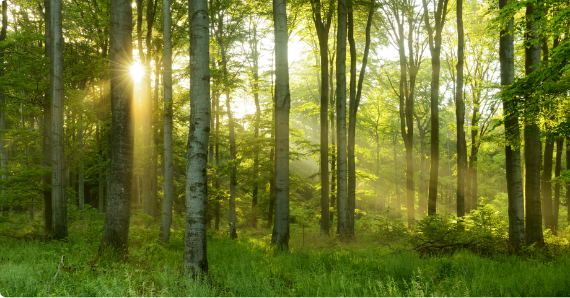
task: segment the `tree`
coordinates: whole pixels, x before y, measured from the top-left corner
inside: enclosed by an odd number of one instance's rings
[[[170,0],[163,0],[162,13],[163,11],[164,64],[164,140],[164,196],[161,228],[162,236],[162,240],[165,244],[169,242],[170,230],[172,219],[172,209],[174,193],[174,176],[172,132],[173,128],[172,88],[172,48],[171,21]]]
[[[400,2],[391,2],[389,8],[392,15],[395,20],[387,23],[390,29],[389,33],[390,41],[398,49],[400,68],[400,79],[398,91],[394,88],[390,79],[390,85],[395,94],[399,99],[400,129],[404,142],[406,153],[406,195],[408,214],[408,225],[411,226],[414,222],[414,206],[415,194],[413,174],[413,146],[414,126],[413,115],[415,114],[414,107],[416,84],[417,76],[421,66],[424,47],[422,42],[414,40],[414,34],[416,39],[420,39],[420,28],[416,13],[414,10],[415,5],[415,1],[404,1]],[[408,47],[408,57],[406,57],[406,43]],[[407,29],[407,38],[405,29]],[[406,22],[408,26],[405,28]]]
[[[112,136],[111,161],[108,185],[109,189],[108,199],[100,251],[104,251],[111,248],[120,251],[126,252],[128,247],[128,237],[130,218],[130,205],[133,164],[134,137],[132,123],[133,81],[129,71],[132,61],[132,9],[130,1],[120,0],[111,0],[110,25],[111,96],[112,112]]]
[[[346,51],[347,29],[347,0],[338,0],[338,4],[337,8],[338,12],[337,56],[336,65],[337,93],[336,107],[337,115],[337,173],[337,184],[338,216],[338,228],[337,232],[343,238],[350,237],[350,224],[348,200],[347,177],[347,154],[346,150],[347,146],[346,121]]]
[[[236,196],[237,177],[236,160],[235,125],[231,109],[230,90],[229,83],[228,66],[226,51],[226,45],[223,38],[224,28],[224,22],[223,24],[224,16],[221,12],[218,18],[218,24],[219,44],[221,53],[224,88],[226,100],[226,106],[229,125],[230,158],[232,162],[230,177],[230,191],[229,230],[230,238],[233,239],[237,238],[236,226],[237,222],[235,202]]]
[[[328,144],[328,111],[329,99],[328,94],[329,90],[328,47],[328,41],[333,11],[333,1],[329,1],[328,9],[326,16],[326,20],[322,20],[321,12],[324,8],[320,0],[311,0],[311,5],[313,13],[313,18],[319,42],[320,64],[321,75],[320,82],[320,127],[320,154],[321,188],[321,233],[329,234],[329,193]]]
[[[207,205],[207,167],[208,145],[210,126],[210,81],[209,58],[209,24],[208,5],[206,0],[189,0],[188,14],[190,18],[190,101],[191,105],[190,124],[187,148],[186,188],[186,224],[184,258],[184,270],[187,275],[208,274],[208,263],[206,251]]]
[[[539,108],[539,98],[535,95],[527,95],[524,104],[525,112],[523,121],[524,123],[524,138],[525,148],[524,153],[525,175],[525,186],[526,223],[525,230],[526,244],[529,245],[535,243],[539,245],[544,245],[542,226],[542,214],[541,210],[540,181],[541,152],[539,120],[538,114]],[[525,53],[525,75],[530,76],[540,63],[541,57],[541,47],[539,33],[539,20],[536,15],[541,11],[531,3],[526,4]]]
[[[463,217],[465,213],[465,195],[464,190],[467,159],[467,151],[465,137],[464,123],[465,105],[463,99],[463,83],[464,55],[464,41],[463,18],[463,0],[457,0],[457,21],[458,41],[457,50],[458,48],[457,75],[457,84],[455,96],[456,104],[456,116],[457,126],[456,130],[457,134],[457,217]]]
[[[351,0],[349,0],[348,15],[348,38],[350,47],[351,59],[350,99],[349,112],[348,149],[348,171],[347,175],[348,179],[348,200],[349,230],[351,235],[354,236],[354,220],[356,196],[356,175],[355,152],[355,143],[357,114],[362,92],[363,83],[369,52],[371,39],[370,34],[373,14],[376,8],[374,4],[374,0],[371,0],[366,27],[366,39],[362,62],[358,82],[358,86],[356,86],[356,65],[357,59],[356,50],[356,46],[354,38],[354,7]],[[411,210],[413,223],[413,197]]]
[[[436,212],[439,162],[439,108],[440,62],[440,57],[442,38],[441,34],[446,20],[447,8],[448,0],[437,0],[437,8],[434,15],[435,21],[433,30],[430,23],[428,9],[426,0],[422,0],[423,4],[425,24],[428,32],[429,42],[429,47],[432,59],[431,102],[430,106],[431,110],[431,150],[430,173],[428,196],[428,215],[434,215]]]
[[[56,239],[62,239],[67,237],[67,213],[65,195],[64,173],[63,172],[65,166],[64,153],[64,94],[63,71],[63,45],[62,22],[62,4],[61,0],[51,0],[50,6],[51,20],[51,45],[52,49],[51,56],[52,69],[50,81],[52,96],[52,168],[52,197],[54,216],[54,228],[53,237]]]
[[[289,237],[289,122],[290,100],[289,81],[288,60],[287,56],[288,52],[288,32],[286,8],[286,0],[273,0],[273,12],[275,36],[275,61],[276,65],[275,72],[276,76],[275,85],[275,180],[275,209],[274,224],[271,243],[281,250],[288,250]]]

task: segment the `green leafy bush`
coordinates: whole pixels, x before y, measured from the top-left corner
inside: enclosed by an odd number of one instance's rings
[[[449,254],[461,249],[467,249],[476,253],[489,254],[506,251],[507,229],[505,224],[501,218],[499,211],[496,211],[491,205],[483,203],[480,203],[477,210],[472,210],[470,214],[461,219],[449,214],[444,215],[438,214],[416,221],[417,227],[416,232],[412,235],[411,242],[415,250],[423,254]]]

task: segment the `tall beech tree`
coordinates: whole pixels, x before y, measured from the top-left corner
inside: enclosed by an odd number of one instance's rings
[[[352,0],[349,0],[348,15],[348,38],[351,56],[351,65],[349,117],[348,144],[347,150],[348,156],[348,204],[349,224],[350,234],[354,236],[354,230],[356,194],[356,169],[355,158],[356,128],[357,114],[362,93],[363,84],[369,53],[371,39],[370,34],[373,16],[376,8],[373,0],[369,4],[369,10],[365,34],[366,38],[362,62],[358,80],[358,87],[356,84],[356,65],[357,61],[356,48],[356,44],[354,38],[354,8]],[[413,214],[414,210],[412,197],[411,217],[413,222]]]
[[[337,11],[338,22],[336,71],[337,87],[336,112],[337,112],[337,177],[337,198],[338,202],[337,207],[338,217],[337,226],[337,232],[342,238],[347,239],[350,235],[350,218],[348,202],[347,175],[347,154],[346,150],[347,146],[346,115],[346,53],[347,31],[347,0],[338,0]]]
[[[506,175],[508,202],[509,230],[509,241],[511,245],[516,248],[520,248],[524,240],[524,204],[523,185],[521,169],[520,142],[520,133],[518,115],[515,102],[509,98],[503,98],[503,104],[506,144],[505,148],[506,164]],[[514,23],[513,18],[510,18],[500,32],[499,56],[500,60],[501,76],[501,86],[505,87],[511,85],[514,81],[515,70],[514,65],[514,38],[510,31]],[[499,7],[503,12],[509,3],[508,0],[499,0]]]
[[[428,32],[428,40],[431,57],[432,72],[430,102],[431,116],[431,149],[430,172],[428,195],[428,215],[433,215],[436,213],[439,161],[439,99],[440,71],[441,65],[440,58],[442,38],[441,34],[446,20],[448,0],[437,0],[437,7],[434,13],[434,26],[431,25],[428,8],[426,0],[422,0],[424,13],[425,26]]]
[[[524,193],[525,197],[526,223],[525,230],[526,244],[529,245],[536,243],[540,246],[544,245],[544,241],[542,228],[541,187],[541,152],[539,118],[539,98],[535,95],[527,95],[524,101],[524,141],[525,189]],[[525,40],[525,75],[528,76],[534,72],[540,63],[541,59],[541,46],[539,34],[539,20],[540,8],[531,3],[527,3],[525,17],[526,17]]]
[[[392,89],[399,100],[400,129],[406,152],[406,196],[408,219],[408,225],[413,225],[414,221],[414,208],[415,194],[413,172],[414,165],[413,156],[414,116],[414,108],[416,84],[417,77],[423,58],[423,50],[422,43],[417,41],[420,36],[420,26],[417,13],[414,11],[415,1],[408,1],[392,2],[385,8],[385,12],[392,16],[391,21],[387,21],[388,33],[391,43],[395,46],[398,51],[400,68],[400,80],[398,89],[394,88],[392,82],[388,76]],[[408,52],[406,57],[406,47]]]
[[[162,213],[161,231],[162,235],[162,240],[165,244],[169,242],[171,224],[172,222],[172,211],[174,192],[174,175],[173,152],[173,141],[172,137],[173,123],[172,90],[172,46],[171,23],[172,18],[170,8],[171,0],[163,0],[162,9],[163,16],[164,62],[164,73],[163,77],[164,89],[164,177],[164,197]]]
[[[455,95],[456,105],[456,116],[457,152],[457,217],[463,217],[465,213],[465,180],[467,160],[467,150],[466,145],[464,124],[465,120],[465,104],[463,98],[463,87],[464,83],[463,79],[464,61],[464,39],[463,16],[463,0],[457,0],[457,7],[456,11],[457,23],[457,32],[458,36],[457,53],[458,58],[456,67],[457,73],[456,91]]]
[[[271,243],[276,246],[280,250],[288,250],[289,238],[290,238],[289,229],[289,121],[290,103],[288,53],[288,32],[286,6],[286,0],[273,0],[273,10],[275,45],[275,73],[276,77],[275,82],[275,170],[274,174],[275,178],[275,210],[274,223]]]
[[[207,203],[207,164],[211,109],[210,96],[209,42],[209,25],[208,4],[206,0],[189,0],[188,9],[190,32],[190,100],[191,105],[190,124],[187,147],[186,186],[186,222],[184,260],[184,270],[187,275],[193,274],[208,273],[208,263],[206,251]]]
[[[130,70],[132,62],[132,9],[131,2],[126,0],[111,0],[110,13],[110,43],[112,130],[111,164],[108,183],[109,189],[108,199],[100,251],[104,251],[110,248],[126,252],[128,247],[128,237],[130,218],[131,187],[133,168],[134,136],[132,124],[132,110],[134,86]]]
[[[328,132],[329,80],[328,55],[328,42],[333,12],[333,0],[329,1],[328,7],[324,6],[320,0],[311,0],[313,18],[319,42],[320,64],[320,107],[320,159],[321,193],[321,233],[329,235],[329,195],[328,140]],[[327,8],[325,19],[323,21],[322,12]]]
[[[51,0],[50,6],[51,24],[51,39],[50,44],[52,49],[51,54],[51,59],[52,68],[50,80],[51,95],[52,127],[52,186],[52,200],[54,216],[54,226],[53,237],[56,239],[62,239],[67,237],[67,212],[65,196],[64,167],[65,169],[64,148],[64,88],[63,75],[64,71],[63,56],[63,42],[62,15],[62,0]]]

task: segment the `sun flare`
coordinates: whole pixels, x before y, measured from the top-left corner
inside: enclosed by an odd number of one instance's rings
[[[130,68],[130,72],[132,77],[135,82],[136,83],[140,83],[141,80],[144,72],[144,69],[142,65],[138,63],[134,63]]]

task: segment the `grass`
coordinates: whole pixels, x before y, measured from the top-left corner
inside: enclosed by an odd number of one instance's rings
[[[293,226],[289,253],[276,252],[269,246],[270,230],[242,230],[237,240],[229,240],[223,232],[209,232],[208,243],[209,278],[195,281],[184,277],[182,273],[183,232],[175,222],[171,244],[160,245],[156,231],[158,227],[140,214],[135,214],[130,236],[130,250],[127,256],[97,256],[102,218],[96,215],[75,221],[70,228],[70,236],[65,242],[29,237],[31,228],[24,234],[13,233],[12,237],[0,236],[0,293],[4,296],[570,296],[570,258],[566,250],[553,255],[531,254],[522,256],[503,254],[481,256],[465,251],[445,256],[422,257],[406,247],[405,243],[391,242],[390,246],[380,244],[374,233],[362,231],[356,243],[345,244],[332,237],[320,236],[317,231],[305,229],[305,239],[303,243],[301,230]],[[61,255],[65,255],[65,266],[54,281]],[[13,221],[21,220],[14,216]]]

